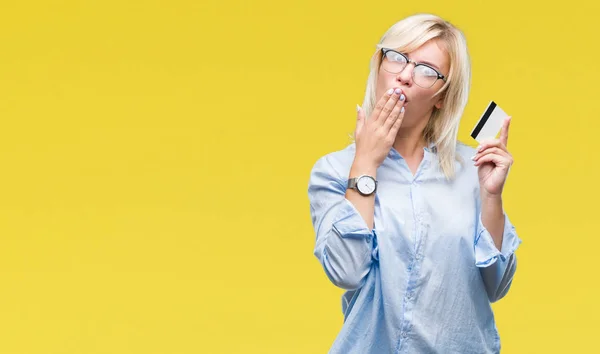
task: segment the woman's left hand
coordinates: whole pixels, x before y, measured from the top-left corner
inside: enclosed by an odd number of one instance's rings
[[[478,173],[481,190],[489,196],[500,196],[513,161],[512,155],[508,152],[507,148],[508,132],[510,124],[510,117],[508,117],[503,124],[499,139],[494,139],[483,141],[478,148],[477,152],[472,158],[475,166],[478,166]]]

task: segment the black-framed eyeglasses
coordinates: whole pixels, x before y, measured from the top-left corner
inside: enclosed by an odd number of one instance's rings
[[[405,55],[392,49],[382,48],[382,57],[381,68],[387,72],[394,74],[402,72],[409,63],[413,63],[415,65],[412,73],[413,82],[417,85],[423,88],[429,88],[433,86],[438,79],[440,79],[446,82],[447,78],[434,68],[428,64],[416,62],[411,60]]]

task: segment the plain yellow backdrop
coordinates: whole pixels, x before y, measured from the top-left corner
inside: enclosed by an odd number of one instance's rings
[[[182,1],[3,1],[0,9],[0,354],[101,353],[326,353],[342,325],[341,290],[330,284],[313,254],[314,234],[310,221],[307,188],[310,169],[319,156],[345,147],[354,128],[356,104],[362,102],[369,60],[382,33],[397,20],[417,12],[433,12],[451,21],[465,32],[473,61],[472,93],[461,125],[460,140],[475,146],[468,134],[489,101],[494,100],[513,117],[508,145],[516,160],[505,191],[505,206],[523,241],[516,278],[508,296],[494,305],[504,353],[599,353],[598,200],[598,95],[600,55],[597,44],[598,2],[574,0],[568,3],[453,1]]]

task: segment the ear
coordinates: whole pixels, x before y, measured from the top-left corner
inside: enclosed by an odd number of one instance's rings
[[[436,107],[434,108],[441,109],[444,105],[444,100],[446,97],[447,91],[445,90],[442,92],[440,92],[434,105]]]
[[[442,95],[435,104],[434,106],[438,109],[438,110],[442,108],[443,104],[444,96]]]

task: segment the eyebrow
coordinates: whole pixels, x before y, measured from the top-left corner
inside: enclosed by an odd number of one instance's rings
[[[416,60],[416,62],[429,65],[430,66],[434,68],[439,71],[441,71],[441,69],[436,65],[430,62],[426,61],[420,61]]]
[[[430,66],[434,68],[439,72],[441,72],[441,69],[437,65],[432,63],[428,61],[423,61],[415,60],[418,63],[425,64]],[[397,51],[399,50],[389,48],[389,50],[405,55],[409,60],[413,60],[409,57],[408,53]]]

